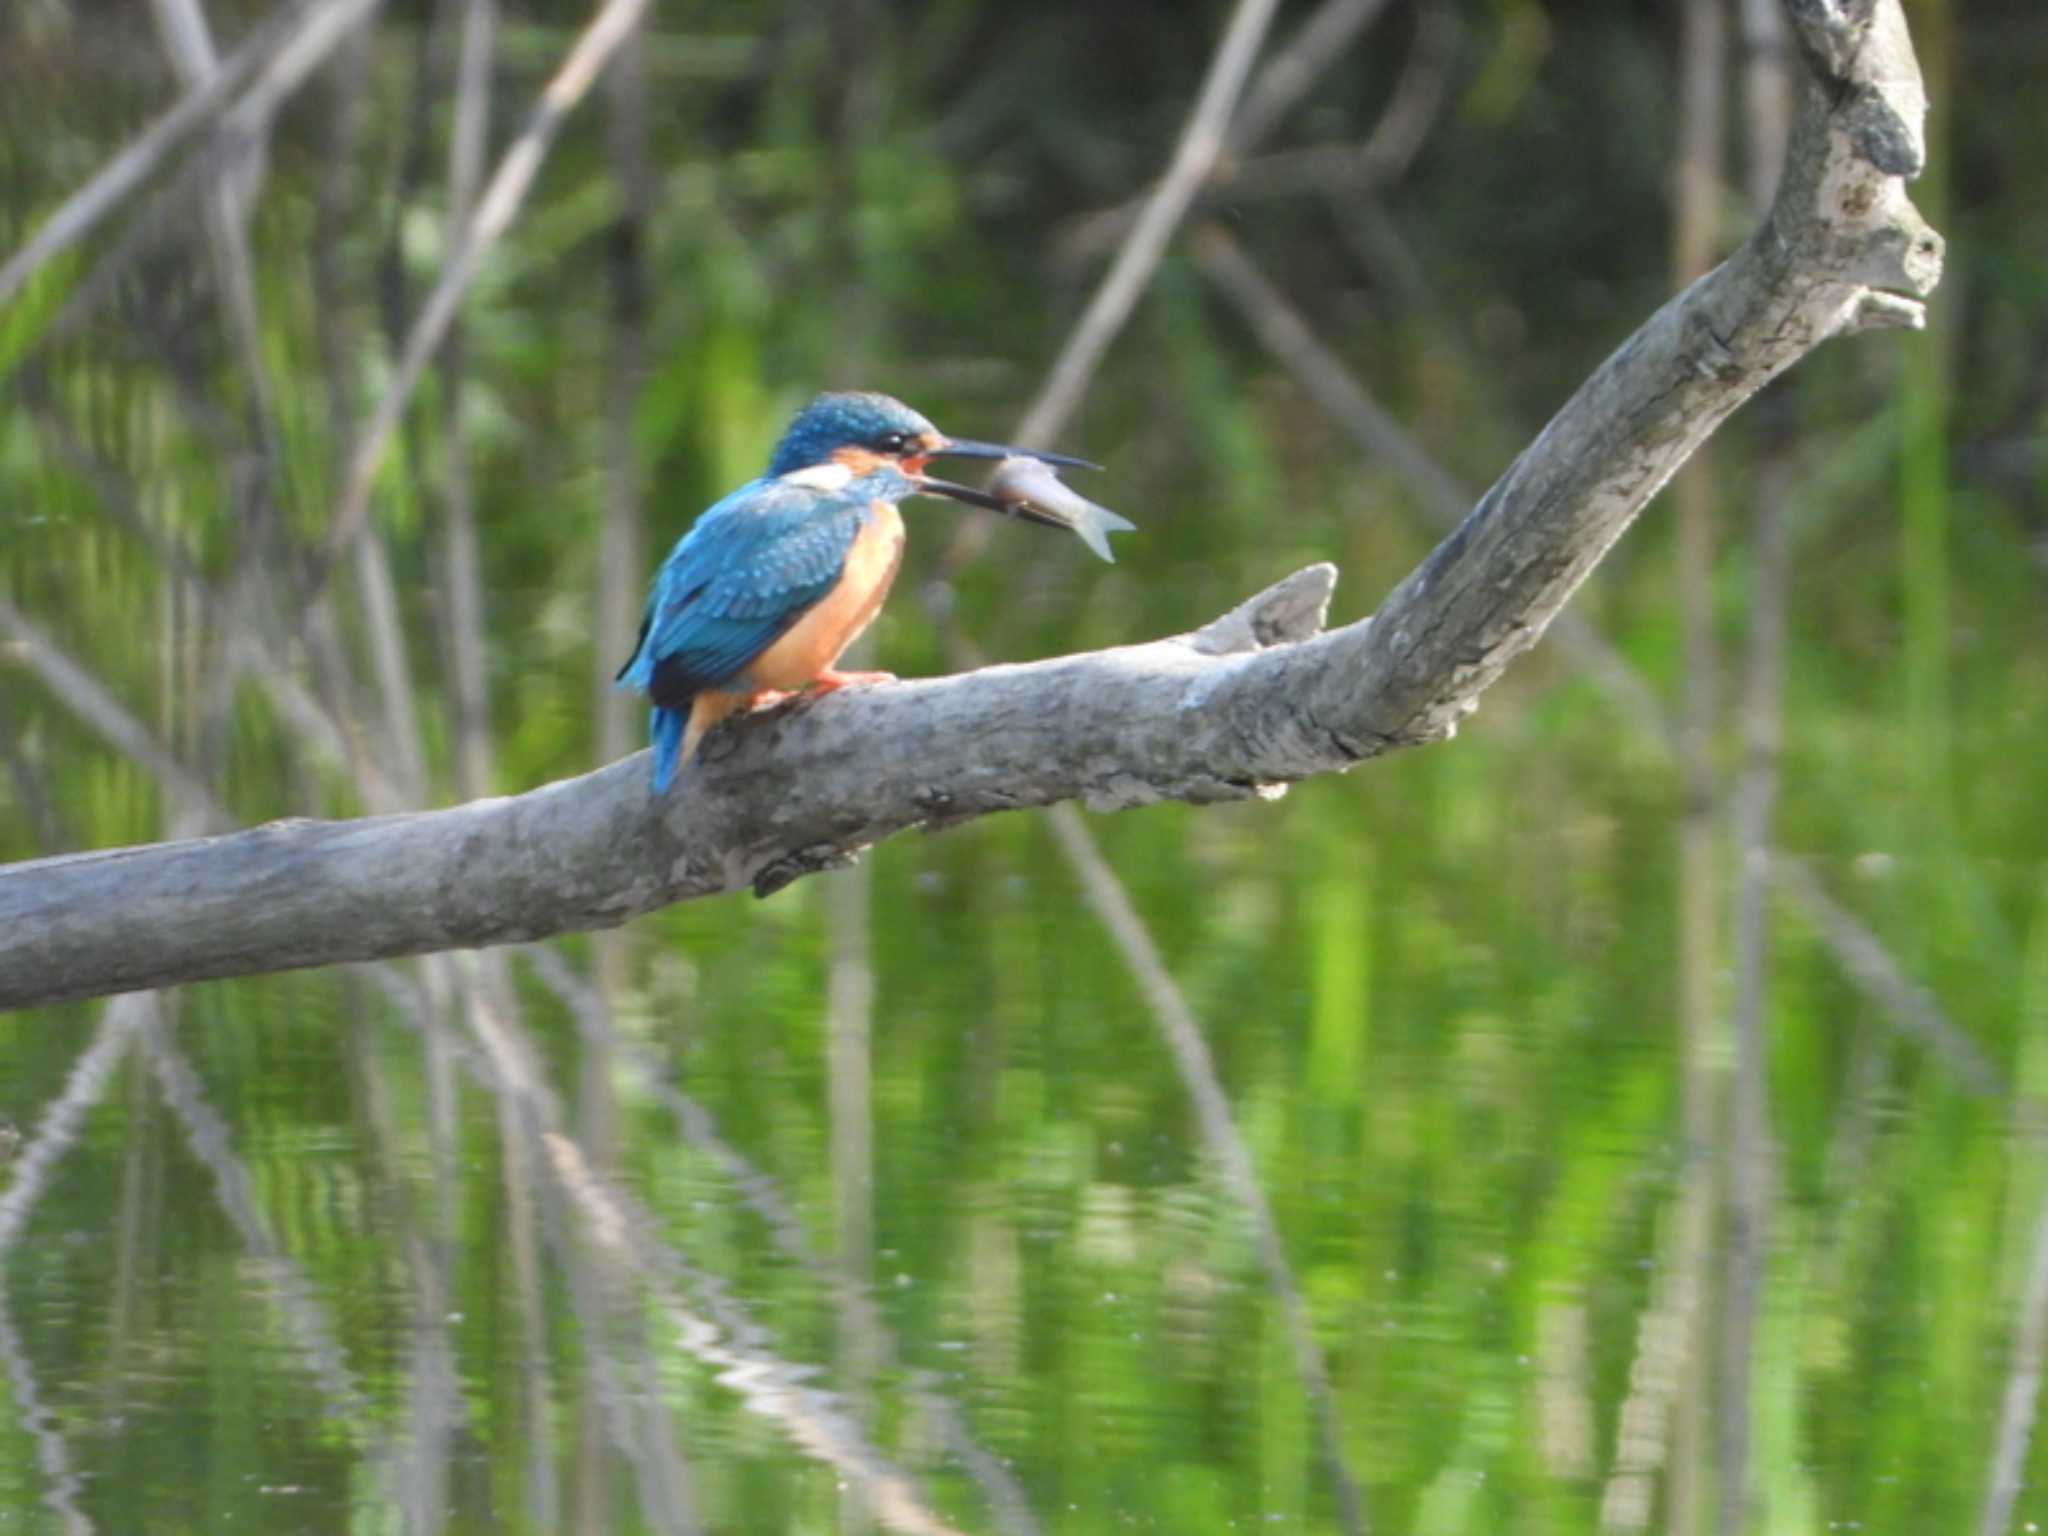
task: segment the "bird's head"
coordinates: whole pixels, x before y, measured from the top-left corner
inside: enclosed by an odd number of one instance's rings
[[[1058,454],[950,437],[940,432],[928,419],[900,401],[878,392],[821,393],[801,410],[780,439],[767,473],[777,477],[830,466],[841,466],[857,478],[884,468],[895,469],[919,489],[985,505],[992,504],[983,493],[959,494],[963,489],[923,474],[929,459],[948,456],[994,459],[1023,455],[1059,465],[1094,468],[1084,461]]]

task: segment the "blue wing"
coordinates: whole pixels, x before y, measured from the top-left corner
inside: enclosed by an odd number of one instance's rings
[[[833,588],[868,509],[866,496],[766,479],[745,485],[709,509],[675,546],[654,579],[636,652],[619,674],[621,684],[652,693],[658,705],[680,706],[698,692],[731,684],[751,662]]]

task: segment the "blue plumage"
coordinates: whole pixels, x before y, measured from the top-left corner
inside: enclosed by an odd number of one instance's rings
[[[800,412],[776,447],[767,475],[738,489],[707,510],[673,548],[654,579],[634,654],[617,676],[620,684],[650,696],[655,792],[666,792],[702,732],[758,690],[750,675],[784,678],[773,686],[827,689],[866,676],[835,673],[833,663],[880,606],[901,550],[901,524],[890,511],[860,560],[849,566],[849,554],[877,514],[914,493],[938,494],[998,509],[1006,506],[988,495],[924,475],[925,460],[938,453],[997,459],[1016,450],[944,437],[918,412],[884,394],[846,392],[820,395]],[[816,608],[820,619],[764,662],[764,655]],[[845,580],[846,590],[820,610]],[[1079,462],[1044,453],[1051,462]]]
[[[664,792],[673,778],[689,703],[701,691],[731,689],[747,666],[832,588],[872,500],[871,488],[852,484],[836,492],[766,477],[749,483],[711,507],[679,541],[657,574],[644,616],[640,645],[618,679],[624,685],[650,694],[654,700],[655,790]]]
[[[930,420],[891,396],[870,392],[845,391],[820,394],[799,413],[779,441],[768,468],[768,476],[777,477],[833,462],[835,452],[853,444],[886,453],[903,451],[904,441],[941,440]],[[887,446],[891,438],[898,440],[894,450]]]

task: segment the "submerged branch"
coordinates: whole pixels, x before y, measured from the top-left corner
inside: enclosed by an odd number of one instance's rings
[[[1462,523],[1369,619],[1321,633],[1332,568],[1303,570],[1193,636],[951,677],[866,688],[737,722],[707,741],[707,756],[674,795],[653,800],[639,758],[526,794],[425,813],[338,823],[286,822],[227,837],[45,860],[0,871],[0,1008],[266,970],[506,942],[615,924],[673,901],[749,887],[765,894],[902,829],[1077,798],[1097,809],[1238,798],[1451,734],[1484,689],[1545,631],[1576,587],[1681,462],[1739,405],[1832,334],[1915,318],[1939,275],[1941,243],[1905,199],[1903,179],[1921,164],[1919,79],[1896,0],[1879,0],[1866,23],[1800,21],[1805,37],[1811,67],[1777,200],[1763,226],[1731,259],[1668,303],[1604,363]]]

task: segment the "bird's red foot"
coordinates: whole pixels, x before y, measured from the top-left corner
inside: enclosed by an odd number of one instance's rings
[[[761,711],[775,708],[794,696],[790,691],[765,689],[754,691],[746,696],[744,707],[749,711]]]
[[[841,672],[827,668],[809,686],[810,691],[820,695],[829,693],[851,684],[868,684],[898,681],[894,674],[880,671],[865,671]]]

